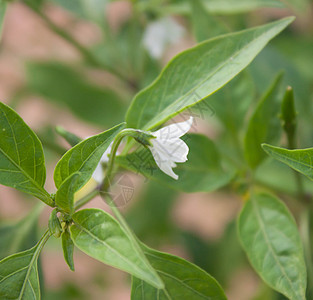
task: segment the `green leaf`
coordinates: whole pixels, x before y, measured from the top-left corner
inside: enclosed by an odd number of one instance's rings
[[[32,247],[36,242],[38,240],[37,235],[37,224],[39,215],[43,208],[43,204],[39,203],[27,216],[18,222],[14,224],[1,224],[0,229],[0,260],[6,257],[15,253],[23,251]]]
[[[276,77],[276,78],[269,89],[259,102],[251,118],[250,118],[244,141],[245,153],[245,157],[251,168],[255,168],[263,161],[266,156],[260,145],[266,142],[275,142],[279,139],[281,132],[281,124],[279,119],[280,105],[283,96],[282,92],[283,92],[281,83],[282,81],[282,73]]]
[[[143,191],[136,200],[126,212],[126,221],[133,230],[139,239],[148,243],[152,246],[161,244],[164,242],[164,238],[170,238],[172,233],[175,232],[175,226],[172,220],[172,210],[177,194],[175,190],[165,187],[160,188],[159,182],[151,181],[144,185]]]
[[[64,155],[61,159],[56,166],[54,173],[54,179],[56,187],[59,188],[64,181],[75,172],[80,172],[81,175],[76,183],[78,189],[84,185],[90,178],[100,160],[103,154],[120,130],[121,131],[124,127],[124,122],[104,132],[84,140],[68,151]]]
[[[97,209],[86,209],[76,212],[73,216],[73,224],[70,228],[71,237],[76,247],[90,256],[104,263],[127,272],[144,280],[150,284],[158,288],[162,288],[163,284],[156,272],[151,266],[145,257],[140,247],[136,244],[133,241],[126,232],[114,218],[104,211]]]
[[[239,237],[243,247],[252,265],[264,281],[271,287],[292,300],[305,300],[306,280],[306,272],[301,241],[296,224],[292,216],[284,204],[276,198],[268,194],[256,194],[251,197],[245,205],[238,219],[238,227]]]
[[[0,103],[0,184],[15,188],[21,191],[32,195],[40,199],[48,205],[53,206],[53,201],[43,187],[45,182],[46,174],[45,164],[43,151],[41,143],[38,138],[30,128],[25,123],[19,115],[9,107],[2,103]]]
[[[0,39],[2,35],[3,26],[6,10],[7,5],[7,1],[5,0],[0,0]]]
[[[69,132],[62,127],[61,126],[57,126],[55,129],[56,132],[61,136],[73,147],[77,145],[78,143],[82,141],[82,139],[74,134],[70,132]]]
[[[27,64],[27,86],[30,91],[41,96],[45,99],[67,107],[76,115],[82,119],[98,125],[110,127],[122,121],[125,113],[126,106],[118,95],[108,87],[101,87],[92,83],[88,77],[79,72],[73,67],[54,62],[33,62]]]
[[[178,299],[190,299],[195,300],[199,299],[226,300],[226,296],[220,286],[215,279],[197,266],[178,257],[168,254],[155,251],[143,245],[144,252],[151,264],[158,272],[165,284],[164,289],[158,289],[139,279],[133,277],[131,297],[132,300],[157,299],[161,300]]]
[[[61,185],[57,191],[55,196],[55,200],[56,206],[60,208],[65,212],[70,214],[70,215],[74,213],[74,194],[79,190],[81,186],[79,182],[80,181],[82,177],[82,173],[80,172],[75,172],[66,179]]]
[[[244,127],[244,122],[248,111],[251,107],[251,102],[255,96],[255,89],[253,81],[251,77],[247,72],[243,71],[222,89],[217,92],[209,98],[203,101],[209,105],[210,105],[215,112],[215,114],[220,120],[227,131],[225,132],[228,134],[237,135]]]
[[[178,190],[190,193],[193,192],[207,192],[215,190],[224,186],[230,182],[234,175],[232,170],[227,171],[222,168],[220,156],[213,142],[211,141],[205,136],[197,134],[189,134],[191,135],[186,135],[184,139],[189,148],[188,161],[184,163],[179,163],[174,170],[179,176],[178,180],[173,179],[159,170],[149,149],[141,147],[139,150],[125,156],[119,156],[116,158],[116,162],[125,168],[142,174],[146,177],[150,178]]]
[[[225,25],[216,17],[207,12],[203,4],[200,0],[194,0],[190,2],[192,9],[192,14],[191,16],[193,25],[193,29],[197,42],[201,42],[208,39],[221,34],[227,33],[230,30],[227,30]]]
[[[51,212],[48,223],[48,227],[51,234],[52,235],[53,235],[57,238],[59,238],[62,232],[62,227],[59,219],[57,215],[58,211],[57,207],[56,209],[55,209]]]
[[[73,271],[75,270],[74,267],[73,255],[74,251],[74,244],[71,238],[70,234],[67,229],[62,233],[61,239],[62,237],[62,246],[63,250],[64,258],[70,269]]]
[[[202,43],[195,47],[187,50],[175,57],[167,66],[156,80],[147,88],[135,96],[129,109],[126,118],[127,123],[129,127],[144,129],[150,129],[161,124],[187,108],[192,106],[204,99],[222,87],[246,67],[265,46],[268,42],[294,20],[294,17],[290,17],[272,23],[235,33],[225,35],[217,37]]]
[[[275,147],[267,144],[263,144],[262,147],[266,153],[275,159],[284,163],[293,169],[301,173],[306,176],[313,181],[313,148],[302,149],[296,150],[290,150],[278,147]]]
[[[40,300],[40,288],[38,275],[37,262],[38,258],[43,246],[49,238],[49,234],[45,234],[43,238],[39,241],[37,245],[29,250],[12,255],[0,261],[0,299],[7,300],[11,299],[36,300]]]

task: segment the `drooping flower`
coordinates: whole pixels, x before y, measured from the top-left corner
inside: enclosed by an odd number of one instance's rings
[[[151,146],[148,146],[153,156],[156,163],[161,170],[168,175],[173,178],[177,180],[178,179],[178,175],[174,173],[173,168],[177,167],[176,163],[182,163],[187,161],[187,157],[189,149],[186,143],[182,140],[180,138],[190,130],[193,121],[193,117],[190,117],[189,120],[182,122],[169,125],[164,127],[157,131],[151,133],[155,138],[150,139]]]

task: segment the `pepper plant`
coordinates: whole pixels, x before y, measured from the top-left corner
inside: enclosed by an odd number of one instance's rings
[[[220,35],[210,39],[195,18],[195,31],[199,44],[180,53],[171,60],[156,79],[148,85],[140,76],[127,77],[127,73],[113,67],[109,60],[98,60],[96,52],[90,52],[50,21],[38,1],[25,1],[26,5],[41,17],[49,27],[78,49],[89,64],[106,69],[124,82],[135,94],[121,123],[119,104],[115,103],[113,92],[106,92],[112,103],[103,114],[105,125],[111,124],[111,128],[96,135],[83,139],[59,127],[55,130],[71,145],[56,164],[53,177],[56,189],[52,191],[45,190],[46,170],[44,153],[40,139],[15,111],[4,103],[0,103],[0,183],[32,196],[51,208],[51,214],[41,239],[27,250],[17,247],[14,233],[32,227],[42,208],[37,206],[31,215],[14,226],[0,228],[0,249],[13,247],[14,253],[3,250],[0,265],[0,299],[41,299],[37,260],[49,239],[58,239],[62,246],[65,261],[71,270],[75,270],[74,252],[76,248],[100,262],[128,273],[132,278],[130,299],[226,299],[223,286],[211,275],[196,265],[177,256],[155,250],[140,241],[112,198],[109,190],[118,171],[128,170],[174,190],[188,193],[203,192],[207,193],[220,189],[232,189],[242,197],[244,203],[237,220],[237,235],[251,265],[264,283],[277,292],[292,300],[311,299],[313,282],[311,242],[309,238],[311,198],[306,195],[301,173],[313,180],[312,149],[294,150],[297,146],[297,116],[293,89],[284,85],[282,72],[278,74],[251,112],[244,102],[247,89],[242,93],[239,88],[246,73],[239,74],[248,66],[269,42],[293,22],[294,17],[288,17],[255,27]],[[176,116],[185,114],[201,103],[212,103],[226,133],[235,132],[235,139],[215,141],[202,134],[188,133],[194,121],[192,115],[182,122],[171,121]],[[294,169],[294,183],[296,192],[267,183],[262,167],[268,155]],[[36,76],[45,76],[45,65],[29,64],[29,71],[33,74],[27,86],[52,98],[57,98],[57,90],[36,83]],[[183,14],[191,9],[194,17],[203,16],[203,3],[199,1],[172,1],[164,3],[167,10],[176,10]],[[286,196],[298,199],[301,207],[300,219],[301,235],[294,217],[282,200]],[[161,13],[152,1],[133,1],[141,13]],[[110,206],[112,215],[98,208],[83,208],[98,195]],[[82,95],[88,95],[88,85],[71,71],[64,73],[70,87],[72,81],[80,82]],[[103,4],[95,1],[89,12],[97,23],[104,22],[97,13]],[[207,9],[221,11],[236,7],[234,3],[229,7],[212,0]],[[261,1],[242,2],[239,10],[260,5]],[[225,88],[230,89],[234,99],[218,99]],[[54,65],[50,76],[63,73],[62,67]],[[288,149],[278,147],[282,134],[287,142]],[[2,0],[0,18],[3,22],[6,2]],[[236,134],[243,128],[243,137]],[[246,126],[242,120],[249,116]],[[76,13],[82,13],[77,5]],[[100,91],[89,94],[97,96]],[[102,24],[108,33],[107,24]]]

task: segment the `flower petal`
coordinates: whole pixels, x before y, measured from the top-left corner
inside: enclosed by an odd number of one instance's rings
[[[101,161],[100,161],[92,175],[92,178],[99,184],[101,184],[104,179],[104,173]]]
[[[190,129],[192,125],[193,121],[193,117],[192,116],[186,121],[169,125],[164,127],[157,131],[151,133],[157,138],[163,141],[166,140],[178,138],[182,136],[187,133]]]
[[[104,177],[103,163],[107,163],[109,160],[109,155],[111,152],[113,142],[112,142],[103,154],[93,174],[92,173],[92,178],[99,184],[101,184],[103,182],[105,175]]]
[[[173,172],[172,168],[175,167],[176,167],[176,165],[173,161],[169,160],[167,160],[167,157],[163,155],[163,154],[159,152],[153,147],[149,147],[156,163],[160,169],[162,171],[166,174],[173,178],[177,180],[178,179],[178,175]]]
[[[185,142],[178,138],[179,139],[176,139],[161,141],[158,139],[151,140],[152,145],[162,158],[162,160],[166,161],[171,160],[175,162],[183,162],[187,161],[187,156],[189,152],[189,148]]]

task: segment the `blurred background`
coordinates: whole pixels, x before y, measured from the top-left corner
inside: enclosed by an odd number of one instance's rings
[[[236,120],[227,107],[229,101],[238,101],[238,109],[248,113],[279,71],[284,70],[286,83],[292,86],[295,91],[300,122],[299,127],[301,147],[312,147],[313,135],[309,127],[312,123],[313,59],[313,2],[308,0],[245,0],[189,0],[98,1],[94,0],[25,0],[9,2],[2,31],[0,50],[0,100],[15,109],[32,129],[37,133],[43,144],[48,170],[46,188],[51,194],[55,189],[52,177],[55,164],[69,147],[55,132],[55,127],[60,126],[82,138],[101,132],[122,121],[128,106],[135,94],[154,80],[169,60],[178,53],[206,39],[255,26],[290,15],[296,15],[296,21],[269,44],[248,68],[221,90],[189,113],[194,115],[195,121],[192,131],[204,134],[228,147],[230,152],[236,153],[239,147],[226,133],[234,127],[234,121],[240,129],[245,120]],[[116,184],[115,194],[128,221],[139,238],[150,246],[188,259],[207,271],[218,280],[226,291],[230,300],[284,299],[263,284],[248,264],[237,240],[235,223],[236,217],[242,205],[242,199],[233,192],[233,187],[226,187],[222,190],[212,193],[183,194],[137,175],[123,173]],[[41,284],[43,299],[112,299],[121,300],[130,298],[130,278],[122,272],[103,265],[75,249],[75,273],[71,272],[64,261],[61,247],[58,240],[51,238],[41,255]],[[10,188],[0,186],[0,258],[33,246],[37,239],[37,231],[41,232],[46,225],[50,210],[46,207],[42,213],[35,200]],[[23,233],[14,247],[8,249],[5,238],[23,228]],[[96,199],[89,206],[109,210],[100,199]],[[259,176],[263,181],[274,179],[263,176],[269,169],[266,163]],[[37,211],[34,217],[26,217],[35,206]],[[287,188],[285,182],[274,182],[278,187]],[[236,188],[240,189],[244,183],[236,182]],[[294,203],[288,203],[292,210],[296,210]],[[36,219],[40,214],[40,223],[38,227]]]

